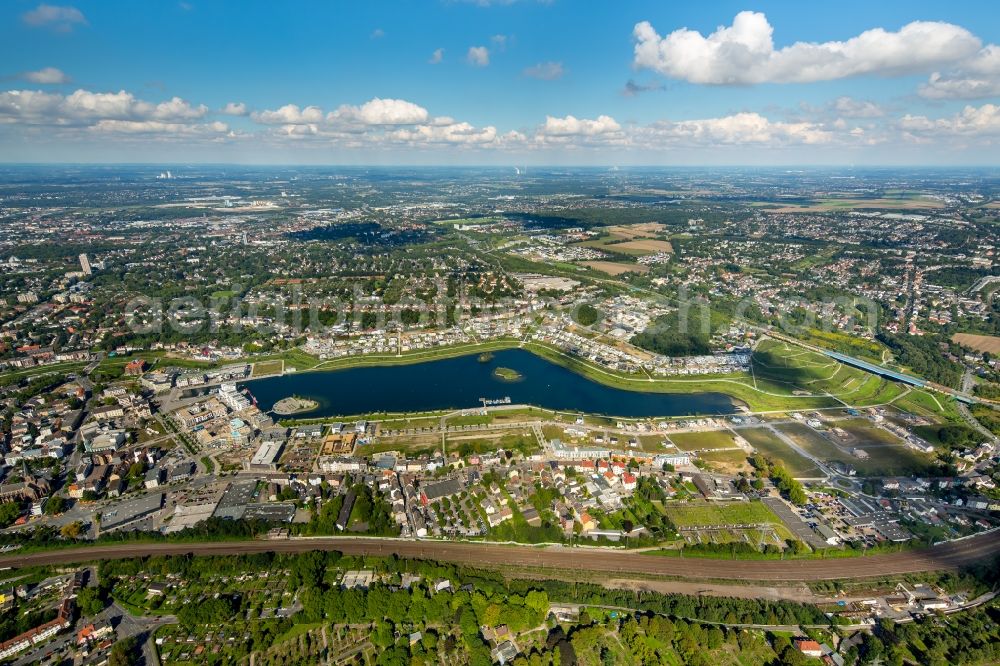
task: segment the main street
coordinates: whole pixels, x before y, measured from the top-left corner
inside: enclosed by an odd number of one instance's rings
[[[337,551],[351,555],[386,556],[435,560],[480,567],[504,568],[514,566],[542,569],[584,571],[620,575],[627,573],[681,578],[756,581],[811,581],[879,577],[935,571],[956,571],[975,564],[986,562],[1000,555],[1000,530],[919,550],[825,559],[743,560],[664,556],[600,548],[538,547],[481,543],[430,541],[361,537],[330,537],[197,543],[137,543],[105,545],[0,556],[0,567],[18,568],[32,566],[69,564],[100,560],[162,555],[238,555],[263,552],[298,553],[314,550]]]

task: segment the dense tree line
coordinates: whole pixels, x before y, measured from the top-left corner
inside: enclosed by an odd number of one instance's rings
[[[873,634],[863,645],[861,652],[862,663],[875,663],[876,659],[889,666],[902,666],[905,662],[918,663],[927,666],[958,666],[966,664],[1000,664],[1000,606],[993,602],[986,606],[957,615],[942,617],[931,615],[912,623],[900,624],[884,621],[880,622]]]
[[[687,318],[675,312],[659,318],[644,331],[632,337],[630,343],[636,346],[666,356],[687,356],[708,354],[711,350],[710,343],[711,329],[704,313],[699,308],[692,308],[687,314]]]
[[[785,467],[778,462],[759,454],[750,458],[751,463],[760,475],[769,477],[775,485],[786,497],[791,502],[799,506],[806,504],[808,499],[801,483],[791,475]]]
[[[878,333],[877,338],[892,351],[897,362],[919,376],[946,386],[957,387],[962,376],[962,366],[948,359],[938,344],[942,341],[935,335],[911,336],[894,335],[883,331]]]

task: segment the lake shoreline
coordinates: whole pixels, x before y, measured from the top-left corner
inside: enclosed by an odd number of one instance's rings
[[[514,403],[555,410],[612,416],[627,419],[720,416],[742,413],[740,400],[722,391],[674,391],[654,390],[645,384],[627,388],[604,382],[551,359],[533,349],[512,347],[495,351],[496,364],[522,376],[520,381],[508,381],[495,376],[496,366],[480,362],[478,356],[482,349],[465,351],[462,355],[432,360],[358,365],[337,369],[317,369],[292,375],[248,380],[240,383],[249,388],[263,409],[268,410],[277,400],[290,394],[306,397],[320,403],[317,409],[296,414],[301,418],[321,418],[348,414],[386,412],[401,413],[476,408],[482,400],[509,399]]]

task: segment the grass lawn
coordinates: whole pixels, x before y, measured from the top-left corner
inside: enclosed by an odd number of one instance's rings
[[[773,433],[768,428],[741,428],[738,433],[743,437],[758,451],[764,455],[775,460],[779,460],[793,476],[803,478],[820,475],[819,470],[813,462],[792,449]]]
[[[911,449],[890,434],[879,432],[873,424],[861,423],[857,420],[847,420],[837,423],[852,436],[842,441],[843,451],[819,433],[803,424],[796,423],[777,426],[803,448],[823,461],[835,461],[852,465],[860,476],[870,476],[926,474],[932,469],[932,458]],[[856,447],[861,448],[868,453],[868,459],[861,459],[848,452]]]
[[[282,373],[284,366],[284,361],[280,359],[275,360],[260,361],[253,364],[252,377],[258,377],[278,374]]]
[[[690,527],[709,527],[733,525],[764,524],[782,525],[780,518],[761,501],[714,503],[707,502],[669,503],[664,506],[666,514],[677,528]]]
[[[801,395],[834,396],[845,403],[856,406],[865,406],[886,403],[898,397],[904,391],[900,385],[865,372],[839,363],[822,354],[774,340],[763,340],[753,354],[753,365],[759,388],[769,390],[783,390]]]
[[[323,626],[323,623],[318,622],[316,623],[307,623],[295,624],[285,632],[279,636],[275,638],[271,644],[273,646],[298,637],[311,631],[319,628]]]
[[[847,460],[853,464],[857,459],[852,456],[847,456],[829,441],[816,431],[805,424],[799,423],[777,424],[777,429],[787,435],[800,447],[810,454],[822,460]]]
[[[733,435],[727,431],[711,431],[669,434],[669,439],[679,448],[686,451],[724,449],[736,447]]]
[[[939,421],[946,421],[961,422],[961,417],[958,412],[954,400],[946,396],[933,394],[925,390],[913,389],[909,393],[894,400],[892,404],[896,407],[912,414],[923,416]]]
[[[522,451],[526,456],[540,449],[537,440],[532,432],[528,430],[515,430],[511,431],[490,431],[482,433],[456,434],[449,434],[446,439],[447,453],[458,451],[460,455],[464,456],[495,451],[499,449]]]
[[[449,426],[479,425],[483,425],[492,423],[493,419],[492,415],[488,414],[485,415],[475,414],[469,415],[461,415],[447,418],[446,423]]]
[[[433,454],[441,451],[441,434],[427,434],[425,435],[407,435],[388,437],[381,437],[377,443],[357,447],[358,454],[369,455],[389,451],[397,451],[402,452],[410,456],[417,457],[423,454]]]

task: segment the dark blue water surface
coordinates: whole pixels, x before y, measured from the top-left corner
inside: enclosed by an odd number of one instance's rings
[[[264,410],[270,410],[275,402],[292,394],[318,401],[317,409],[296,414],[296,419],[383,412],[415,412],[480,406],[480,398],[497,399],[509,397],[514,404],[529,404],[546,408],[627,417],[731,414],[738,411],[732,399],[723,393],[672,394],[639,392],[605,386],[524,350],[510,349],[494,353],[489,362],[481,362],[477,354],[408,365],[361,367],[341,370],[306,372],[244,382]],[[523,375],[520,381],[505,381],[492,375],[497,367],[511,368]]]

